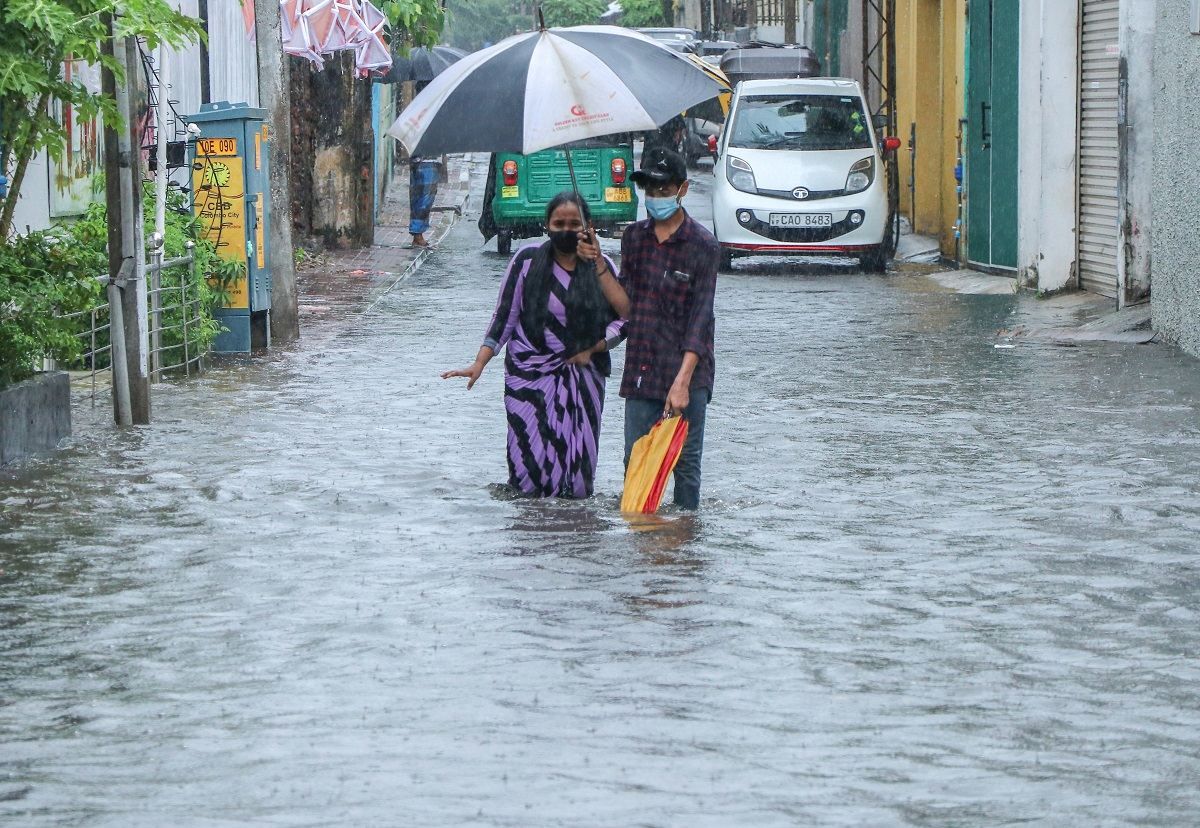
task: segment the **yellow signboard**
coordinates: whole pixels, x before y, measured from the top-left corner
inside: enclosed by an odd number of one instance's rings
[[[197,157],[193,165],[193,191],[195,198],[195,213],[200,223],[203,237],[213,242],[218,256],[227,261],[246,262],[245,194],[243,160],[239,157],[205,157]],[[230,300],[226,308],[249,308],[248,280],[244,276],[229,288]],[[205,139],[216,141],[231,141],[236,146],[234,139]]]
[[[261,169],[261,160],[262,138],[261,134],[256,132],[255,135],[255,169],[257,170]]]
[[[627,203],[631,202],[631,190],[627,187],[609,187],[605,189],[604,198],[606,202],[614,202]]]
[[[238,154],[236,138],[207,138],[197,140],[197,148],[196,152],[198,156],[234,156]]]
[[[501,198],[519,198],[519,186],[503,186],[501,190]]]

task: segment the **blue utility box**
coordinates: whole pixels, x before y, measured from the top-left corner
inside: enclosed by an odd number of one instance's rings
[[[225,329],[216,339],[212,348],[217,352],[242,353],[270,346],[271,275],[267,267],[267,223],[270,218],[269,187],[269,140],[265,109],[225,101],[203,104],[200,111],[188,119],[200,128],[200,135],[189,146],[189,164],[192,171],[193,209],[201,224],[201,233],[216,245],[217,253],[223,259],[245,264],[245,278],[228,287],[229,301],[214,314]]]

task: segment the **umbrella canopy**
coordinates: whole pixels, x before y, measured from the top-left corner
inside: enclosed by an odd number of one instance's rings
[[[526,154],[596,136],[653,129],[697,103],[716,97],[721,90],[720,84],[681,55],[632,30],[609,26],[583,26],[539,31],[517,35],[458,61],[427,85],[387,131],[416,156],[457,152],[514,152]]]
[[[424,82],[431,81],[457,61],[467,56],[465,51],[449,46],[438,45],[433,47],[419,47],[411,49],[407,56],[394,53],[392,67],[379,82],[394,83],[407,81]]]

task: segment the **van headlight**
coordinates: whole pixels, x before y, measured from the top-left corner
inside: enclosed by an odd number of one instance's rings
[[[845,184],[845,195],[854,194],[864,191],[872,184],[875,170],[875,157],[866,157],[855,163],[851,168]]]
[[[753,171],[749,164],[740,158],[729,156],[727,160],[727,178],[730,184],[737,190],[752,194],[757,194],[757,189]]]

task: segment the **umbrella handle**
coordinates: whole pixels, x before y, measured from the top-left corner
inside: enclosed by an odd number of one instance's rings
[[[577,195],[579,195],[579,191],[572,161],[570,147],[564,148],[566,160],[572,184],[573,192]],[[539,8],[539,15],[541,13]]]

